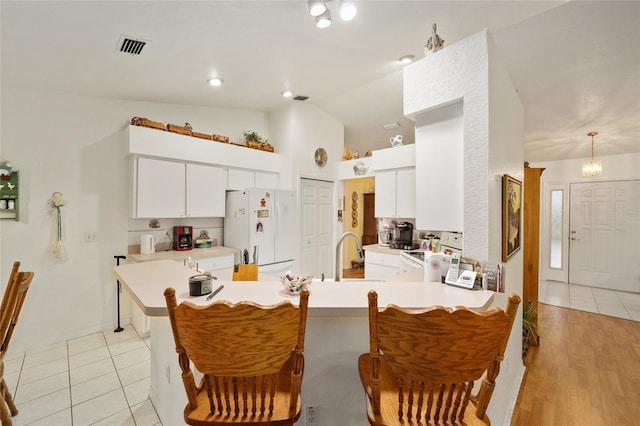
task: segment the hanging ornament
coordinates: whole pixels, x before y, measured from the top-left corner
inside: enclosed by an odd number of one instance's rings
[[[52,253],[55,259],[62,259],[64,256],[64,248],[62,240],[62,223],[61,208],[64,204],[64,201],[62,197],[62,193],[58,192],[54,192],[52,196],[51,203],[52,208],[55,209],[53,217],[54,233],[54,239],[52,249]]]

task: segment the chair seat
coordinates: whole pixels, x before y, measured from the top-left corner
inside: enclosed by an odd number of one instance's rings
[[[485,426],[490,425],[490,419],[485,415],[482,420],[476,416],[475,407],[471,402],[466,408],[462,422],[441,421],[436,423],[432,420],[429,422],[425,421],[424,407],[420,420],[415,419],[415,413],[409,421],[405,413],[402,420],[398,418],[398,388],[397,384],[398,380],[391,370],[388,364],[381,359],[380,366],[380,414],[374,414],[371,403],[370,372],[371,358],[369,353],[360,355],[358,362],[358,366],[361,380],[365,388],[365,392],[367,396],[367,414],[370,425],[401,426],[417,426],[452,425]],[[418,401],[414,401],[414,414]],[[431,412],[432,418],[435,413],[435,406]]]

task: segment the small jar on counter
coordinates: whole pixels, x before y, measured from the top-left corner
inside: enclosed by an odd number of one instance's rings
[[[436,236],[436,237],[433,238],[432,242],[432,246],[431,250],[435,253],[440,252],[441,247],[440,238]]]

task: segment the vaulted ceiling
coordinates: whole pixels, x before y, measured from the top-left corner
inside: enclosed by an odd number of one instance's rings
[[[0,1],[1,35],[1,89],[59,92],[76,95],[255,110],[269,112],[290,102],[312,102],[345,125],[345,145],[355,151],[388,147],[390,136],[401,132],[408,143],[413,141],[413,123],[402,115],[402,68],[397,59],[409,53],[421,59],[434,22],[447,46],[488,27],[523,103],[525,114],[525,159],[535,161],[589,157],[590,147],[589,131],[601,132],[596,138],[596,155],[608,155],[640,152],[640,2],[630,1],[387,1],[357,0],[358,14],[352,22],[341,22],[337,15],[338,0],[327,1],[334,17],[330,28],[316,29],[305,0],[285,1],[41,1]],[[121,35],[148,41],[140,55],[121,54],[117,49]],[[285,88],[309,98],[305,101],[286,99],[280,95]],[[223,86],[216,88],[208,86],[206,80],[215,74],[225,79]],[[386,130],[381,125],[398,121],[400,128]]]

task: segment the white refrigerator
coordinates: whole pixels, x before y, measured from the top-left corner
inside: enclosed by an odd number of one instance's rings
[[[226,212],[224,222],[224,246],[234,248],[236,253],[248,250],[248,263],[258,263],[260,272],[279,276],[286,271],[295,271],[295,260],[297,249],[298,220],[297,213],[296,195],[294,191],[251,188],[239,191],[228,191],[226,195]],[[236,263],[245,261],[236,256]]]

